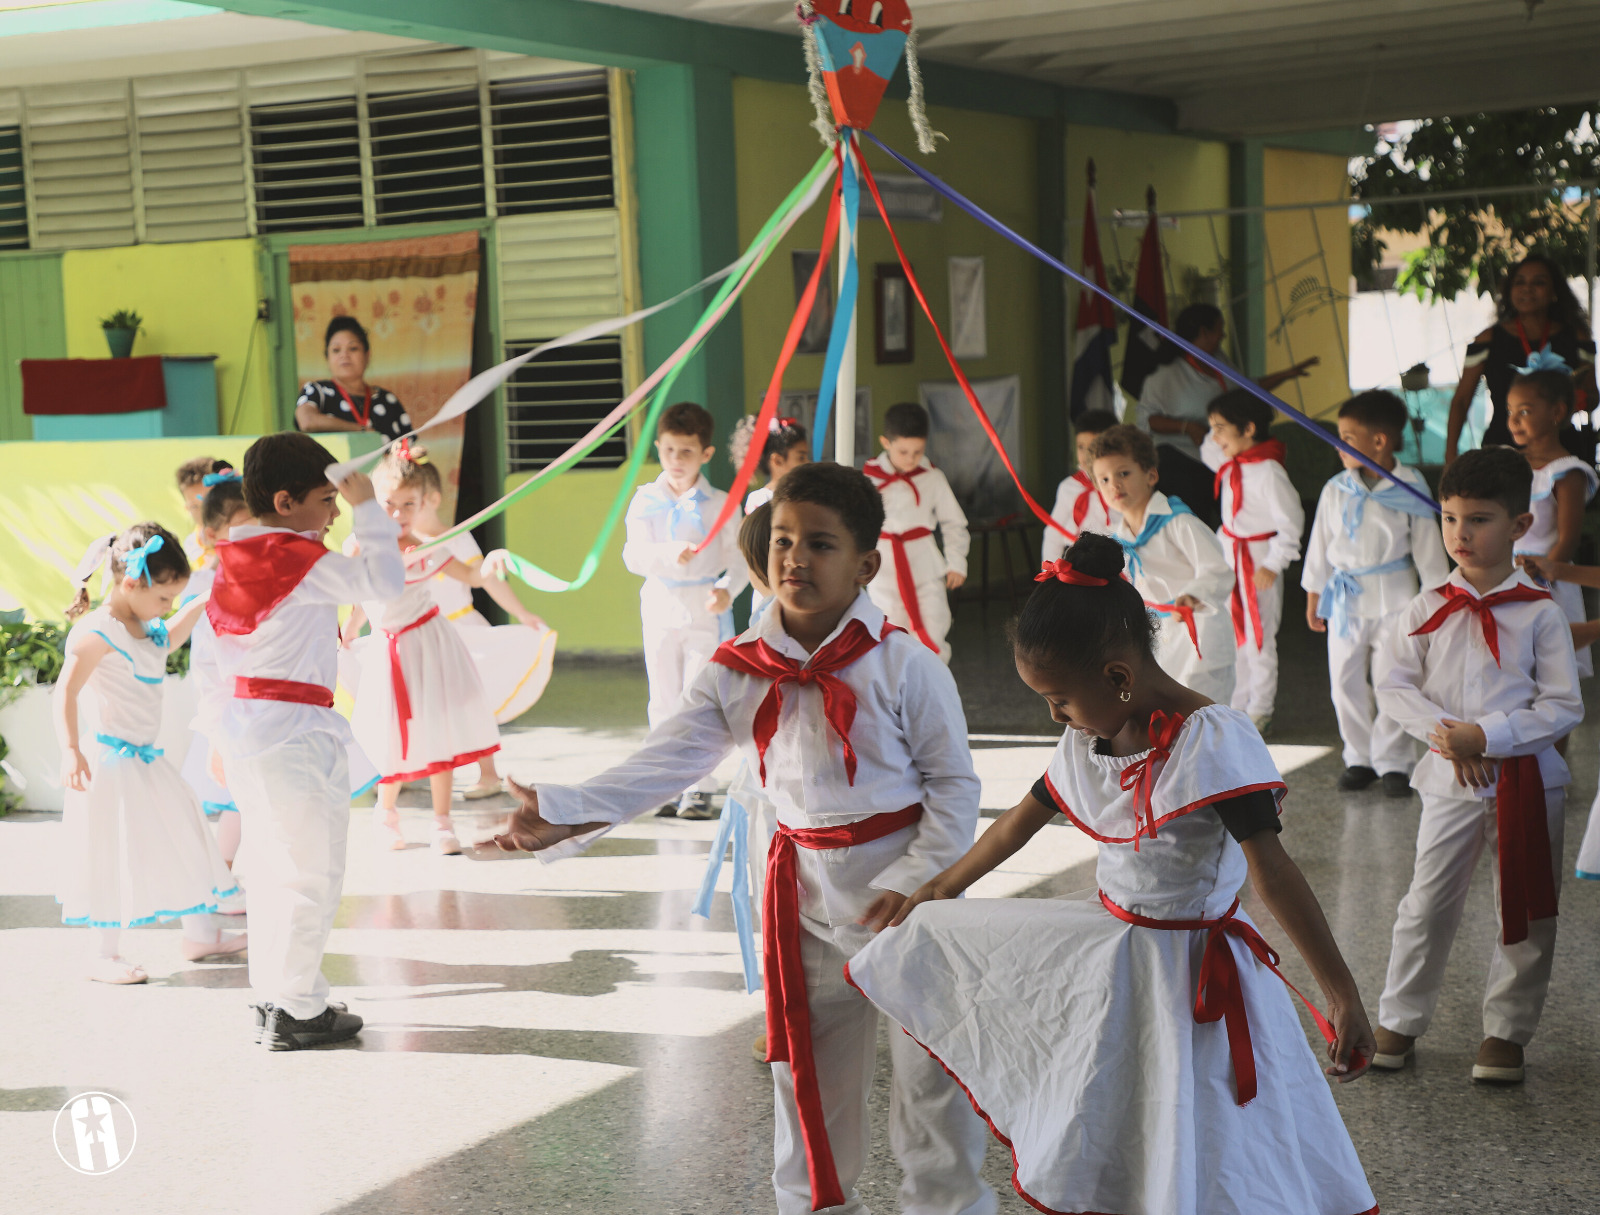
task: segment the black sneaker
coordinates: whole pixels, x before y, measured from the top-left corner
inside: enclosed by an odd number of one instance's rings
[[[697,792],[688,796],[679,806],[678,817],[687,820],[714,820],[720,818],[720,810],[714,806],[712,796],[706,793]]]
[[[249,1005],[253,1018],[253,1038],[258,1044],[269,1013],[272,1008],[271,1002]],[[336,1001],[328,1001],[328,1007],[341,1013],[348,1012],[346,1004]]]
[[[297,1050],[339,1042],[352,1038],[360,1032],[364,1023],[361,1017],[331,1004],[316,1017],[298,1021],[274,1006],[267,1006],[259,1041],[267,1050],[278,1051]]]
[[[1342,773],[1337,782],[1338,788],[1345,791],[1357,791],[1365,789],[1379,779],[1377,772],[1369,766],[1353,766],[1348,768]]]
[[[1412,796],[1412,790],[1409,776],[1401,772],[1391,772],[1383,774],[1382,781],[1384,795],[1393,798],[1408,798]]]
[[[655,817],[672,818],[678,816],[678,803],[666,803],[659,807],[655,813]]]

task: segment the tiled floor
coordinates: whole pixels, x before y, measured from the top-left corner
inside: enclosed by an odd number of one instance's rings
[[[350,1048],[270,1055],[248,1044],[244,967],[182,964],[174,928],[135,931],[128,949],[152,974],[145,988],[101,988],[78,977],[87,934],[61,928],[50,882],[56,817],[24,814],[0,823],[0,1210],[20,1215],[129,1212],[410,1215],[583,1212],[704,1215],[770,1211],[771,1086],[748,1050],[759,1028],[760,997],[743,994],[728,898],[720,897],[709,924],[687,914],[715,825],[646,819],[611,836],[587,857],[552,866],[490,853],[442,859],[423,849],[377,853],[362,810],[352,816],[350,877],[325,968],[337,991],[370,1026]],[[1385,1212],[1594,1212],[1600,1192],[1600,1054],[1598,1047],[1600,886],[1569,882],[1562,906],[1561,948],[1545,1020],[1522,1089],[1477,1088],[1468,1079],[1493,920],[1485,873],[1480,873],[1451,965],[1446,996],[1414,1070],[1338,1089],[1337,1096]],[[1394,907],[1409,875],[1418,804],[1334,792],[1333,732],[1319,645],[1288,625],[1276,753],[1290,772],[1285,841],[1322,899],[1371,1009],[1381,983]],[[638,670],[576,666],[561,669],[542,703],[507,740],[511,771],[528,778],[577,779],[623,752],[642,734],[644,687]],[[1048,752],[1027,738],[1050,730],[1040,703],[1010,674],[995,609],[984,633],[973,606],[958,614],[957,665],[991,815],[1031,784]],[[139,1142],[127,1165],[109,1177],[83,1177],[63,1167],[50,1144],[53,1114],[69,1096],[94,1088],[123,1096],[138,1119]],[[1050,828],[982,893],[1046,897],[1092,884],[1091,851],[1068,827]],[[1588,724],[1575,735],[1567,848],[1574,851],[1595,782],[1600,732]],[[895,1211],[896,1172],[880,1129],[864,1193],[877,1212]],[[988,1168],[1006,1213],[1030,1210],[1009,1190],[1005,1150],[992,1144]],[[407,811],[407,834],[424,839],[426,813]],[[1293,956],[1285,968],[1298,984],[1307,974]],[[880,1075],[879,1126],[888,1100]]]

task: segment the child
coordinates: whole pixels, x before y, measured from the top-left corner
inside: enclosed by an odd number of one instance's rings
[[[882,493],[887,524],[878,544],[883,566],[869,589],[874,602],[895,625],[908,629],[948,665],[952,650],[946,640],[951,621],[948,592],[965,583],[970,539],[966,519],[944,474],[927,462],[926,451],[930,424],[927,410],[917,403],[903,402],[888,408],[879,440],[883,454],[867,462],[863,469]],[[933,541],[934,528],[939,530],[940,544]]]
[[[1446,469],[1439,487],[1444,545],[1459,567],[1441,587],[1418,595],[1403,613],[1392,641],[1389,667],[1376,688],[1380,708],[1429,747],[1411,778],[1423,801],[1412,884],[1399,906],[1385,987],[1380,1002],[1374,1067],[1401,1069],[1430,1021],[1440,995],[1448,953],[1462,914],[1471,877],[1484,846],[1495,849],[1494,884],[1500,924],[1483,1009],[1484,1035],[1472,1073],[1475,1080],[1521,1082],[1524,1048],[1536,1029],[1547,989],[1557,925],[1567,767],[1554,745],[1583,718],[1571,634],[1562,610],[1514,564],[1514,545],[1528,530],[1532,473],[1527,461],[1509,448],[1487,448],[1465,454]]]
[[[880,936],[851,960],[847,978],[957,1077],[1016,1161],[1014,1186],[1039,1211],[1200,1213],[1213,1211],[1346,1215],[1377,1210],[1359,1161],[1303,1031],[1274,953],[1238,905],[1245,876],[1304,958],[1327,1000],[1328,1074],[1346,1082],[1362,1073],[1373,1042],[1359,994],[1311,889],[1278,840],[1278,809],[1286,787],[1257,731],[1243,714],[1182,686],[1154,660],[1149,617],[1136,591],[1122,580],[1123,555],[1111,539],[1089,534],[1072,546],[1029,598],[1013,631],[1016,670],[1066,730],[1045,773],[1021,802],[997,819],[963,858],[913,893]],[[1098,842],[1098,899],[959,899],[961,893],[1016,852],[1059,814]]]
[[[499,731],[476,666],[458,630],[445,619],[428,588],[440,575],[467,585],[483,585],[483,571],[460,562],[447,548],[408,556],[404,591],[380,603],[367,603],[351,613],[342,633],[347,646],[368,619],[375,633],[362,650],[351,723],[357,742],[382,772],[374,821],[376,838],[394,850],[408,846],[399,829],[398,797],[404,781],[428,780],[433,811],[432,848],[439,855],[460,855],[461,847],[451,816],[453,770],[477,762],[485,784],[492,769],[482,767],[499,748]],[[388,514],[402,530],[398,543],[403,551],[416,546],[417,538],[407,529],[417,513],[418,486],[428,482],[417,470],[438,471],[392,451],[374,471],[374,487]]]
[[[1566,452],[1559,437],[1575,400],[1572,372],[1552,367],[1518,374],[1507,391],[1508,423],[1512,437],[1534,470],[1530,506],[1533,522],[1514,548],[1518,557],[1539,556],[1561,564],[1571,562],[1581,538],[1585,507],[1600,485],[1594,466]],[[1563,581],[1550,589],[1569,622],[1578,623],[1586,618],[1580,585]],[[1579,677],[1589,677],[1594,673],[1590,649],[1586,644],[1577,650]]]
[[[1094,483],[1091,452],[1095,439],[1119,423],[1114,414],[1103,410],[1088,410],[1079,416],[1074,425],[1077,470],[1060,483],[1051,516],[1072,534],[1070,538],[1052,528],[1045,528],[1042,546],[1042,559],[1046,564],[1059,558],[1067,545],[1085,531],[1112,534],[1115,525],[1110,512]]]
[[[877,572],[884,505],[865,476],[835,464],[818,462],[790,472],[774,494],[769,574],[778,604],[758,626],[718,651],[715,663],[699,675],[678,708],[632,759],[577,788],[511,786],[524,801],[500,847],[569,854],[616,824],[640,816],[665,794],[711,770],[736,745],[757,774],[779,822],[768,857],[763,910],[770,1052],[777,1110],[774,1181],[779,1215],[794,1215],[844,1204],[860,1210],[855,1188],[868,1148],[867,1104],[874,1066],[877,1013],[846,985],[842,966],[900,908],[905,896],[964,851],[974,836],[979,796],[958,692],[948,671],[920,643],[892,626],[863,590]],[[908,1208],[973,1214],[994,1209],[994,1195],[978,1176],[984,1149],[982,1127],[958,1087],[903,1034],[889,1034],[894,1067],[891,1144],[906,1174],[901,1190]]]
[[[246,950],[245,934],[221,934],[213,918],[221,900],[238,893],[194,796],[155,744],[161,724],[162,689],[169,647],[183,644],[201,611],[197,603],[166,625],[162,620],[188,582],[189,567],[178,538],[155,523],[141,523],[93,545],[79,569],[79,596],[66,614],[73,621],[55,694],[56,731],[62,749],[64,858],[58,896],[64,924],[97,928],[97,953],[88,972],[91,980],[115,984],[144,984],[147,972],[120,956],[121,929],[181,917],[184,956],[188,961],[239,960]],[[86,583],[109,557],[110,590],[101,606],[90,611]],[[96,730],[89,763],[80,734],[80,696],[88,701]]]
[[[1433,510],[1410,493],[1370,473],[1351,456],[1340,454],[1346,470],[1329,481],[1320,493],[1300,581],[1307,594],[1306,620],[1313,632],[1328,632],[1328,657],[1333,703],[1343,744],[1344,770],[1337,787],[1349,791],[1362,790],[1381,778],[1385,795],[1408,798],[1416,746],[1396,721],[1374,706],[1371,689],[1383,676],[1389,642],[1401,612],[1421,588],[1442,584],[1450,572]],[[1404,403],[1392,393],[1376,389],[1351,397],[1338,411],[1339,439],[1427,495],[1431,491],[1420,473],[1397,462],[1408,416]]]
[[[203,557],[210,557],[204,539],[202,518],[203,502],[210,484],[223,473],[233,472],[233,465],[225,460],[219,460],[209,456],[199,456],[184,462],[176,471],[176,482],[194,529],[183,540],[183,550],[192,567],[198,566]],[[213,478],[209,485],[206,478]]]
[[[692,549],[706,537],[727,495],[711,486],[701,471],[714,455],[712,415],[698,404],[680,402],[663,412],[655,445],[663,470],[658,479],[637,489],[627,512],[623,560],[627,570],[645,579],[640,598],[649,698],[648,717],[652,730],[671,717],[681,697],[723,641],[732,635],[731,601],[746,585],[746,573],[738,550],[737,527],[725,527],[703,553],[696,555]],[[661,805],[658,816],[709,819],[715,817],[711,799],[717,783],[708,774],[676,802]]]
[[[1158,493],[1157,451],[1148,433],[1129,425],[1117,425],[1100,434],[1090,450],[1095,479],[1111,513],[1118,518],[1114,536],[1126,553],[1132,581],[1150,608],[1165,617],[1155,649],[1156,660],[1172,678],[1220,703],[1228,704],[1234,688],[1235,666],[1233,633],[1225,609],[1235,579],[1214,534],[1177,498]]]
[[[251,983],[257,993],[257,1040],[269,1050],[294,1050],[347,1039],[360,1032],[362,1019],[327,999],[329,987],[319,967],[342,890],[349,821],[349,724],[332,708],[339,647],[338,606],[349,602],[394,598],[404,590],[405,572],[394,525],[383,512],[365,475],[353,473],[335,487],[324,473],[335,461],[308,435],[290,432],[261,437],[245,452],[244,496],[256,522],[232,529],[228,542],[218,546],[219,571],[205,611],[215,632],[219,675],[234,690],[217,727],[216,741],[248,833],[244,844],[250,853]],[[322,541],[339,513],[339,494],[352,505],[353,529],[363,551],[355,558],[329,552]]]
[[[1281,441],[1270,437],[1273,409],[1246,390],[1235,389],[1222,394],[1208,404],[1210,435],[1214,447],[1215,489],[1223,519],[1218,533],[1236,578],[1230,607],[1237,650],[1237,667],[1232,706],[1247,713],[1265,738],[1271,733],[1278,679],[1277,632],[1281,622],[1284,592],[1280,576],[1299,555],[1305,511],[1285,469],[1286,451]]]
[[[796,418],[778,417],[771,422],[757,470],[766,480],[765,485],[748,493],[743,506],[746,518],[770,500],[778,484],[787,472],[811,461],[805,426]],[[736,426],[730,442],[730,460],[736,469],[742,466],[753,438],[756,419],[753,415],[745,415]],[[770,589],[754,578],[755,564],[750,567],[752,578],[751,624],[770,603]],[[741,533],[740,544],[748,561],[750,554]]]

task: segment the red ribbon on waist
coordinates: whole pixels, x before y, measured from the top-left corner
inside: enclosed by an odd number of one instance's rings
[[[1157,603],[1145,599],[1144,604],[1148,609],[1163,614],[1176,614],[1185,625],[1198,658],[1203,658],[1198,641],[1197,628],[1195,621],[1195,611],[1193,607],[1185,605]]]
[[[1221,918],[1210,920],[1162,920],[1141,916],[1118,906],[1102,891],[1098,895],[1103,906],[1117,919],[1137,926],[1171,931],[1206,930],[1209,936],[1203,953],[1193,1010],[1194,1021],[1203,1024],[1224,1020],[1236,1082],[1236,1103],[1243,1107],[1258,1094],[1255,1061],[1238,964],[1226,937],[1236,937],[1303,1002],[1330,1046],[1338,1037],[1329,1022],[1279,970],[1279,956],[1250,923],[1234,918],[1239,906],[1237,899]]]
[[[920,804],[836,827],[795,830],[779,825],[768,852],[762,917],[768,1062],[790,1063],[796,1103],[807,1160],[813,1211],[844,1203],[826,1127],[814,1059],[805,972],[802,959],[797,846],[821,851],[850,847],[882,839],[917,823],[924,812]]]
[[[438,606],[433,606],[419,618],[395,631],[384,630],[388,643],[393,697],[397,716],[403,757],[409,755],[409,723],[413,716],[409,693],[399,653],[399,638],[441,615]]]
[[[1501,889],[1502,942],[1508,946],[1528,939],[1528,922],[1557,916],[1558,898],[1554,880],[1544,784],[1537,756],[1520,756],[1500,761],[1496,793],[1497,847]]]
[[[305,704],[331,709],[334,704],[334,693],[322,685],[295,681],[242,676],[235,676],[233,696],[238,699],[263,700]]]
[[[933,536],[932,530],[923,526],[899,533],[882,532],[879,539],[891,542],[897,588],[911,626],[911,631],[931,650],[938,654],[939,649],[927,632],[922,618],[915,582],[907,558],[906,543]]]
[[[1230,602],[1230,609],[1234,630],[1236,645],[1242,647],[1246,644],[1247,634],[1245,625],[1246,613],[1255,633],[1258,651],[1264,647],[1257,590],[1254,579],[1255,567],[1250,547],[1252,543],[1268,540],[1276,535],[1276,531],[1247,536],[1238,535],[1224,525],[1221,532],[1233,542],[1235,581]]]

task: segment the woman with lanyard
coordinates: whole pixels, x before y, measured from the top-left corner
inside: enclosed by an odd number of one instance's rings
[[[365,378],[369,356],[369,343],[366,331],[354,317],[338,316],[330,320],[325,335],[325,354],[332,378],[305,383],[295,406],[295,427],[304,432],[358,431],[372,430],[392,441],[412,431],[411,420],[392,391],[369,384]]]
[[[1151,434],[1157,447],[1159,482],[1162,492],[1179,498],[1214,529],[1218,521],[1212,486],[1214,474],[1202,461],[1199,447],[1208,434],[1208,404],[1231,386],[1222,374],[1166,341],[1157,357],[1161,365],[1147,378],[1137,405],[1136,425]],[[1175,319],[1173,332],[1208,354],[1217,358],[1226,332],[1223,312],[1214,305],[1199,303],[1186,306]],[[1286,381],[1304,375],[1321,360],[1314,357],[1257,380],[1260,386],[1270,392]]]
[[[1596,409],[1595,347],[1587,315],[1556,264],[1544,255],[1532,254],[1515,266],[1506,277],[1497,304],[1497,323],[1483,332],[1467,347],[1462,376],[1449,406],[1444,457],[1447,466],[1457,455],[1461,432],[1480,380],[1485,380],[1494,411],[1479,445],[1514,445],[1508,426],[1507,394],[1519,368],[1526,366],[1531,355],[1543,351],[1558,355],[1574,370],[1575,414]],[[1591,424],[1581,432],[1566,426],[1560,438],[1570,453],[1592,463],[1597,441]]]

